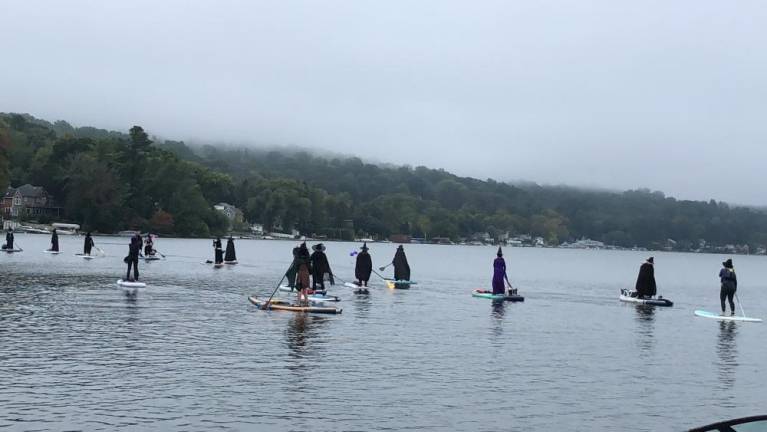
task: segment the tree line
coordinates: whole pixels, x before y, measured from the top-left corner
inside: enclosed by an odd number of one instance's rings
[[[9,182],[16,186],[25,183],[42,185],[65,205],[68,218],[103,233],[132,228],[188,236],[198,236],[226,232],[229,223],[211,208],[216,202],[228,202],[243,210],[246,220],[263,224],[266,230],[295,228],[303,234],[345,238],[363,235],[385,238],[395,233],[424,238],[446,237],[455,240],[486,232],[496,238],[500,233],[527,234],[543,237],[550,245],[585,237],[619,246],[660,247],[673,238],[676,249],[695,249],[703,240],[710,245],[747,244],[755,248],[767,244],[767,214],[759,209],[731,206],[723,202],[678,200],[656,191],[640,190],[621,192],[599,191],[529,184],[521,185],[456,176],[446,171],[424,167],[394,166],[366,163],[355,157],[325,157],[296,149],[252,149],[206,145],[191,146],[179,141],[151,140],[140,127],[134,127],[127,134],[93,128],[76,128],[63,121],[51,123],[25,115],[0,114],[0,187]]]

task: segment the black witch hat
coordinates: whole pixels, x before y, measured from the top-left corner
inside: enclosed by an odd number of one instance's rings
[[[361,250],[365,251],[369,250],[369,249],[366,244],[366,241],[361,248]]]
[[[501,246],[500,245],[497,252],[497,256],[503,256],[503,254]]]

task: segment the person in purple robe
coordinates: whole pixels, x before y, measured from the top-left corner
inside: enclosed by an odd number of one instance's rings
[[[501,247],[499,247],[497,253],[497,257],[493,263],[494,273],[492,281],[492,291],[494,295],[501,294],[505,294],[505,286],[504,282],[510,285],[506,271],[506,264],[503,255]]]

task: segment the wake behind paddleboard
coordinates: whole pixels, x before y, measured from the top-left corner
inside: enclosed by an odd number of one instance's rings
[[[754,318],[742,316],[725,315],[721,315],[711,312],[703,310],[695,310],[694,313],[697,316],[705,318],[713,319],[721,321],[731,321],[754,322],[762,322],[762,319],[758,318]]]
[[[125,281],[121,279],[117,280],[117,285],[127,288],[141,288],[146,287],[146,284],[142,282],[137,282]]]
[[[304,306],[292,304],[279,300],[272,300],[265,309],[305,313],[332,314],[338,314],[342,313],[342,309],[333,307],[311,306]],[[257,307],[262,308],[267,304],[267,300],[258,299],[256,296],[249,296],[249,301]]]
[[[472,292],[473,297],[481,298],[485,298],[498,301],[524,302],[524,297],[516,294],[512,295],[502,294],[493,294],[492,291],[474,289]]]
[[[673,302],[660,296],[656,298],[640,298],[635,296],[634,291],[630,291],[625,289],[621,289],[621,293],[619,297],[619,301],[638,304],[658,306],[665,307],[669,307],[673,306]]]

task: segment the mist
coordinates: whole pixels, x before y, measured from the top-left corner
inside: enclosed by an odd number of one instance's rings
[[[766,31],[767,7],[760,1],[540,1],[534,2],[429,0],[416,2],[395,1],[165,2],[31,1],[2,3],[3,65],[0,69],[0,111],[29,113],[42,118],[123,131],[136,124],[164,138],[200,142],[221,142],[265,146],[295,146],[396,164],[423,165],[475,177],[616,189],[651,188],[677,197],[758,205],[767,204],[760,187],[767,148],[767,80]]]

